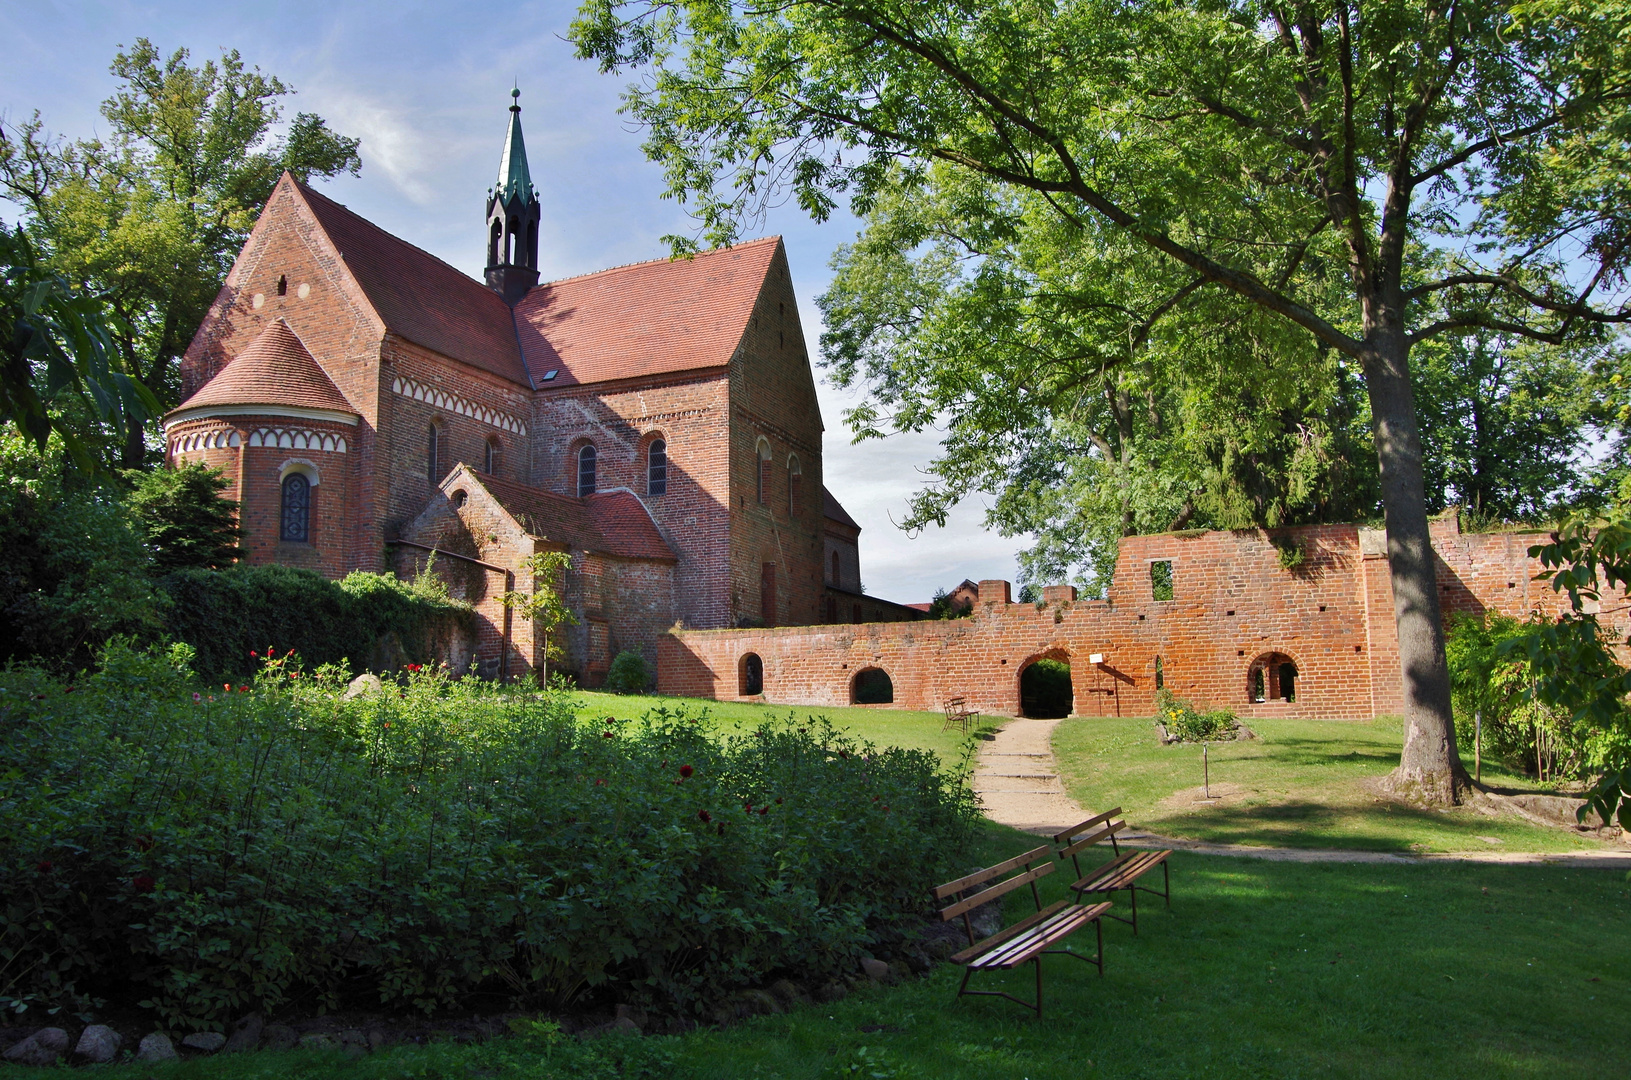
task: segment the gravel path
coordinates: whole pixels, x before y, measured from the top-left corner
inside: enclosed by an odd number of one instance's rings
[[[1060,721],[1019,718],[1006,722],[980,751],[971,785],[980,797],[985,815],[995,822],[1045,837],[1093,816],[1065,793],[1051,748],[1051,736]],[[1309,863],[1328,862],[1387,864],[1449,862],[1470,862],[1500,864],[1544,864],[1631,869],[1631,851],[1606,847],[1595,850],[1552,853],[1481,851],[1412,854],[1336,849],[1282,848],[1182,840],[1130,829],[1119,837],[1133,846],[1172,848],[1205,854]]]

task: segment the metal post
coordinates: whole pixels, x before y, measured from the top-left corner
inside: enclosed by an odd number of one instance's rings
[[[1203,742],[1203,771],[1205,798],[1210,800],[1209,783],[1209,744]]]
[[[1481,784],[1481,709],[1475,712],[1475,778],[1477,783]]]

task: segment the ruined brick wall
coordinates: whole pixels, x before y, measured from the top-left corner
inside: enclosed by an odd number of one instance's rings
[[[856,674],[874,666],[890,674],[896,707],[933,710],[954,695],[989,713],[1017,714],[1023,669],[1043,656],[1071,663],[1075,715],[1149,715],[1154,711],[1157,658],[1166,688],[1204,707],[1230,707],[1244,715],[1355,719],[1399,709],[1400,691],[1390,583],[1378,538],[1348,524],[1276,531],[1197,532],[1124,539],[1114,580],[1105,601],[1081,601],[1068,589],[1048,589],[1041,604],[1013,604],[1006,581],[981,581],[974,616],[963,620],[678,633],[665,636],[659,648],[659,687],[667,693],[733,698],[739,696],[742,658],[751,651],[763,659],[765,700],[791,704],[848,705]],[[1460,537],[1440,528],[1442,568],[1459,609],[1546,607],[1536,591],[1514,606],[1520,584],[1539,570],[1526,554],[1528,539],[1506,535]],[[1252,670],[1272,657],[1296,665],[1295,701],[1275,700],[1278,669],[1265,679],[1268,700],[1253,700]],[[1157,599],[1151,565],[1171,563],[1172,599]],[[1302,563],[1286,569],[1274,541],[1302,550]]]
[[[826,522],[822,495],[822,422],[784,247],[779,245],[730,370],[730,611],[727,625],[761,621],[779,625],[821,622],[825,597]],[[761,493],[761,446],[769,448],[768,482]],[[767,585],[773,581],[773,603],[766,604]]]

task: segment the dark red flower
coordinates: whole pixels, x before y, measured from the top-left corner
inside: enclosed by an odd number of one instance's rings
[[[838,756],[841,758],[847,759],[848,755],[847,751],[840,750]]]
[[[602,733],[602,737],[607,739],[611,739],[615,738],[615,734],[609,731]]]
[[[693,766],[689,764],[685,764],[680,767],[679,771],[682,778],[690,778],[694,772]]]
[[[606,780],[597,778],[594,782],[594,786],[603,786],[606,784]]]
[[[783,805],[783,800],[780,796],[775,799],[775,803],[778,805]]]
[[[36,868],[40,873],[50,873],[53,869],[53,863],[48,860],[43,860],[37,863]]]
[[[132,879],[132,885],[136,892],[141,893],[149,893],[155,890],[156,884],[155,880],[151,876],[143,874],[137,876]]]
[[[250,658],[257,660],[259,659],[259,655],[256,651],[252,650],[249,653]]]
[[[701,822],[706,823],[712,821],[711,814],[705,809],[698,811],[698,817]]]
[[[886,813],[890,812],[890,808],[886,803],[883,807],[884,812]]]
[[[763,806],[758,809],[758,813],[762,816],[768,814],[768,806]]]
[[[223,691],[229,694],[232,690],[232,687],[230,683],[226,683],[228,684],[223,684]]]
[[[744,808],[745,812],[749,813],[753,813],[753,807],[751,803],[744,803]]]
[[[154,839],[149,835],[139,836],[134,842],[134,845],[138,851],[145,852],[152,850],[155,845]]]
[[[71,685],[65,688],[65,693],[71,693],[75,692],[75,687]]]
[[[237,690],[241,693],[246,693],[249,691],[249,687],[246,685],[240,685]]]

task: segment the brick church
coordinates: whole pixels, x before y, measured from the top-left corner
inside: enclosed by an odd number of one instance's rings
[[[169,460],[220,467],[239,501],[249,562],[302,566],[336,578],[356,569],[414,573],[434,554],[436,569],[477,610],[480,635],[467,656],[485,674],[513,676],[540,664],[542,643],[498,601],[505,591],[535,588],[523,561],[539,551],[568,551],[573,559],[562,587],[579,623],[566,632],[563,667],[595,686],[619,650],[636,650],[655,663],[658,638],[675,626],[699,630],[911,618],[917,613],[860,592],[857,526],[822,484],[822,420],[783,243],[775,236],[678,260],[659,260],[541,284],[537,265],[541,204],[530,178],[518,103],[513,103],[496,184],[486,197],[486,280],[478,282],[284,174],[182,361],[183,403],[163,419]]]

